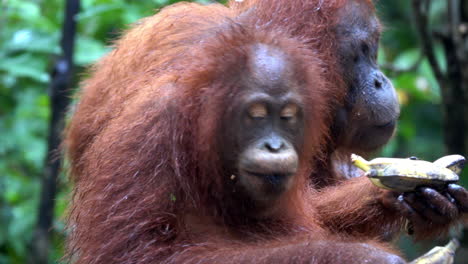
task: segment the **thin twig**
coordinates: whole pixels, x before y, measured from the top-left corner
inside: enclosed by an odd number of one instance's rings
[[[462,37],[459,28],[461,24],[461,14],[460,10],[461,5],[459,0],[450,0],[447,5],[448,11],[449,23],[449,27],[450,37],[456,48],[456,52],[457,58],[460,62],[466,59],[464,55],[465,50]]]
[[[428,28],[428,15],[430,7],[428,0],[412,0],[413,9],[412,7],[413,13],[414,21],[424,54],[426,55],[436,78],[440,84],[445,83],[445,76],[441,69],[440,65],[437,61],[434,50],[434,46],[432,38],[430,32]]]

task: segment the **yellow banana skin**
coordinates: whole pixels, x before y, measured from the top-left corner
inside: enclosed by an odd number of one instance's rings
[[[453,264],[454,260],[454,256],[456,251],[459,246],[459,243],[457,239],[452,239],[447,245],[443,247],[438,247],[440,246],[435,247],[427,253],[409,263],[410,264]]]
[[[442,189],[449,183],[453,183],[459,180],[458,174],[463,167],[465,160],[464,156],[456,155],[446,156],[434,162],[434,163],[422,160],[405,159],[397,158],[378,158],[368,161],[355,154],[351,154],[351,159],[354,165],[366,172],[366,176],[368,176],[373,184],[379,187],[395,191],[402,192],[414,191],[418,186],[426,186],[438,189]]]

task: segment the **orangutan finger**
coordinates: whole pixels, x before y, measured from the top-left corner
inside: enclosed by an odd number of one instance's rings
[[[397,198],[398,202],[398,206],[403,216],[404,216],[411,221],[414,225],[423,224],[427,221],[405,201],[403,193]]]
[[[450,195],[456,200],[456,203],[459,207],[462,212],[468,212],[468,192],[466,189],[459,185],[455,184],[449,184],[447,190]]]
[[[458,214],[458,209],[455,204],[454,204],[446,197],[437,191],[431,188],[428,188],[424,187],[420,189],[420,192],[425,199],[426,197],[426,202],[430,205],[437,211],[441,214],[446,216],[452,219],[456,218]]]
[[[416,211],[421,217],[427,221],[438,223],[445,223],[450,220],[440,214],[425,201],[423,197],[419,196],[414,193],[405,193],[404,196],[405,201],[408,205],[412,207],[414,211]]]

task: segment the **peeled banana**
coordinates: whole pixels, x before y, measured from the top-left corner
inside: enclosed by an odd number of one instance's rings
[[[378,158],[368,161],[356,154],[352,154],[351,159],[354,165],[366,172],[366,176],[377,186],[383,188],[395,191],[402,192],[414,191],[418,186],[427,186],[437,189],[441,189],[448,184],[457,182],[459,178],[458,174],[460,173],[466,161],[464,157],[460,155],[451,155],[440,158],[434,162],[430,162],[422,160],[412,159],[390,158]]]

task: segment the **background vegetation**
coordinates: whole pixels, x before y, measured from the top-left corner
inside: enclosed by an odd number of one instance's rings
[[[0,263],[26,263],[32,247],[34,230],[37,222],[39,199],[47,149],[48,124],[51,116],[49,90],[50,74],[54,61],[61,52],[60,45],[61,30],[64,17],[65,0],[0,0]],[[432,67],[418,43],[419,31],[415,30],[411,0],[379,0],[378,5],[379,13],[386,26],[379,55],[379,62],[391,78],[398,91],[402,109],[398,132],[396,136],[380,155],[404,157],[414,155],[427,160],[432,160],[446,154],[446,149],[453,149],[444,144],[444,105],[441,97],[440,80],[434,77]],[[140,18],[154,13],[156,9],[178,1],[158,0],[137,1],[125,0],[82,0],[80,12],[76,18],[78,24],[75,53],[75,88],[78,79],[86,77],[84,69],[108,51],[111,40],[116,38],[121,31]],[[63,219],[70,187],[62,175],[59,181],[52,232],[51,261],[58,262],[63,252],[64,226]],[[428,20],[433,28],[443,28],[447,17],[447,1],[432,1]],[[415,244],[405,237],[399,244],[411,259],[436,244],[443,244],[445,240]],[[447,69],[445,46],[436,43],[432,50],[442,71]],[[468,243],[465,238],[464,247],[457,255],[458,262],[466,261]],[[450,127],[451,131],[456,128],[467,134],[462,123],[459,127]],[[463,185],[468,186],[468,175],[465,170]],[[462,116],[468,114],[462,111]]]

